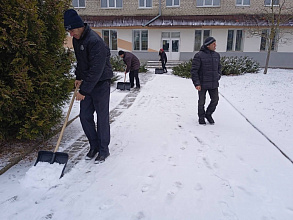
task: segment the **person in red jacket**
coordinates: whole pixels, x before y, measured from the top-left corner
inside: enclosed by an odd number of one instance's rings
[[[140,62],[138,58],[133,54],[129,52],[125,52],[121,50],[118,53],[118,54],[123,60],[127,67],[126,68],[125,74],[127,74],[129,71],[129,75],[131,87],[132,89],[134,86],[134,77],[136,81],[136,88],[140,88],[140,83],[138,75],[140,66]]]
[[[167,56],[163,49],[160,49],[159,54],[160,58],[159,62],[160,60],[162,64],[162,68],[165,74],[166,73],[168,72],[166,66],[167,60]]]

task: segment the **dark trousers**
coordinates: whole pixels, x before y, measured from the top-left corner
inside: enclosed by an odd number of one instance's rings
[[[129,74],[130,81],[131,87],[132,89],[134,86],[134,77],[136,81],[136,87],[140,88],[140,83],[138,75],[139,70],[132,70],[134,71],[130,71]]]
[[[204,118],[206,114],[207,115],[211,115],[215,110],[219,100],[218,89],[218,88],[214,89],[201,89],[201,91],[198,91],[199,100],[198,101],[198,114],[199,118]],[[209,94],[211,100],[205,112],[205,109],[206,94],[207,90]]]
[[[110,87],[111,83],[109,79],[104,81],[100,82],[96,85],[91,94],[85,96],[85,99],[80,102],[80,120],[84,131],[89,141],[91,149],[97,149],[101,155],[106,155],[110,152],[108,146],[110,142],[110,135],[109,112]],[[97,125],[95,124],[94,117],[94,111],[97,115]]]
[[[166,62],[162,61],[161,60],[162,66],[162,68],[164,72],[167,72],[166,66]]]

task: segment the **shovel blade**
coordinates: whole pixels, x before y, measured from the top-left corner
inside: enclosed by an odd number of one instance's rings
[[[56,153],[49,151],[40,151],[39,150],[37,159],[34,165],[35,167],[38,162],[47,162],[51,164],[55,163],[55,162],[60,164],[64,164],[64,166],[61,173],[60,178],[63,177],[65,168],[67,164],[69,157],[70,156],[66,153],[60,152],[54,152]]]
[[[163,74],[164,72],[165,71],[161,68],[156,68],[155,70],[155,74]]]
[[[66,153],[61,152],[57,152],[56,151],[55,156],[53,163],[56,162],[60,164],[67,164],[69,157],[70,156]]]
[[[52,159],[53,161],[54,153],[50,151],[40,151],[39,150],[37,159],[34,165],[35,167],[37,163],[40,162],[46,162],[51,163]]]
[[[131,87],[129,82],[118,82],[117,85],[117,89],[124,90],[130,90],[130,86]]]
[[[60,164],[66,164],[68,162],[69,156],[67,153],[59,152],[54,152],[56,153],[49,151],[39,151],[38,154],[38,156],[34,166],[39,162],[47,162],[52,164],[52,163],[56,162]]]

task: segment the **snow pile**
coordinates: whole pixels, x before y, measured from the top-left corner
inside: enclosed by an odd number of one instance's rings
[[[24,178],[20,180],[20,183],[23,187],[28,188],[43,189],[41,188],[47,189],[55,186],[59,184],[60,182],[59,178],[61,174],[64,167],[64,164],[55,163],[51,164],[47,162],[38,162],[36,166],[31,167],[26,173],[25,177]]]

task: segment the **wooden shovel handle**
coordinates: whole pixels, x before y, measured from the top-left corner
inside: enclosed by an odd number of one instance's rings
[[[63,135],[65,129],[67,124],[70,113],[74,102],[74,100],[76,96],[78,89],[78,87],[76,87],[72,98],[70,103],[69,107],[64,123],[58,139],[54,152],[54,153],[57,152],[58,149]]]

